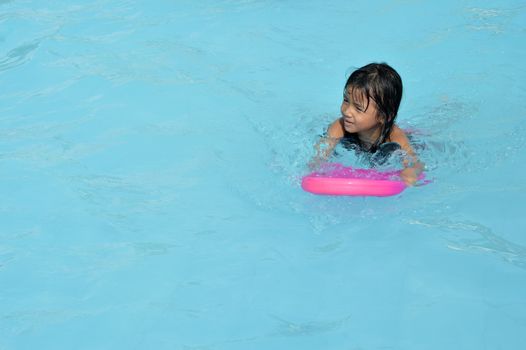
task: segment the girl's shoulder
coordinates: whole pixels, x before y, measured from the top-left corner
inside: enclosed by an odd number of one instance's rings
[[[345,130],[343,124],[343,119],[339,118],[329,125],[327,132],[327,136],[331,138],[340,138],[344,137],[345,133]]]
[[[392,141],[393,138],[400,138],[407,137],[404,131],[399,127],[395,124],[393,124],[389,137]]]
[[[410,144],[410,141],[405,132],[395,124],[393,126],[389,136],[389,141],[398,143],[401,147],[402,149],[411,154],[413,153],[413,150]]]

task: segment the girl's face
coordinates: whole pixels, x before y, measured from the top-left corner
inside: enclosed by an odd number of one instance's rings
[[[370,98],[368,103],[366,97],[358,91],[355,90],[353,95],[352,90],[349,86],[345,91],[341,108],[341,112],[343,119],[345,130],[350,133],[356,133],[362,139],[366,141],[374,141],[380,134],[382,124],[377,117],[377,110],[376,103]]]

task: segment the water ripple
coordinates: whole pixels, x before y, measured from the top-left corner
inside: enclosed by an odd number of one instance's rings
[[[505,33],[509,26],[510,20],[526,7],[526,6],[520,6],[518,7],[506,9],[502,8],[483,8],[475,7],[467,8],[466,11],[470,18],[466,26],[469,30],[478,31],[488,31],[494,34],[500,34]]]
[[[185,345],[184,349],[210,349],[220,345],[238,343],[252,343],[262,341],[271,338],[306,336],[334,331],[342,328],[346,326],[351,318],[352,316],[348,315],[338,319],[323,321],[301,322],[301,323],[289,321],[278,316],[270,314],[269,316],[278,322],[277,330],[276,331],[259,335],[249,336],[224,340],[209,344],[193,345]]]
[[[277,331],[271,335],[274,336],[299,336],[310,335],[318,333],[327,332],[340,328],[344,326],[348,323],[352,316],[347,316],[340,319],[333,320],[329,321],[317,321],[313,322],[297,323],[289,321],[275,315],[271,315],[271,317],[277,320],[280,324]]]
[[[526,269],[526,247],[509,241],[496,234],[489,228],[477,222],[463,221],[453,221],[446,219],[433,221],[419,220],[410,220],[409,224],[422,226],[431,228],[435,228],[447,233],[448,235],[444,237],[448,243],[448,248],[459,251],[474,251],[493,254],[499,257],[503,260],[514,265],[519,268]]]
[[[11,50],[2,58],[0,58],[0,72],[8,70],[14,68],[23,64],[29,61],[33,53],[40,45],[40,41],[37,40],[30,43],[24,44],[15,48]]]

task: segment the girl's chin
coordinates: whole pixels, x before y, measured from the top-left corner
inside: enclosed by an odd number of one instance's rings
[[[352,125],[344,125],[344,130],[348,132],[349,133],[355,133],[357,131],[355,127]]]

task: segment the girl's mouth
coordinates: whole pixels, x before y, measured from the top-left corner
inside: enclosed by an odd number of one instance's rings
[[[344,125],[345,127],[352,126],[355,124],[349,121],[345,120],[344,121]]]

